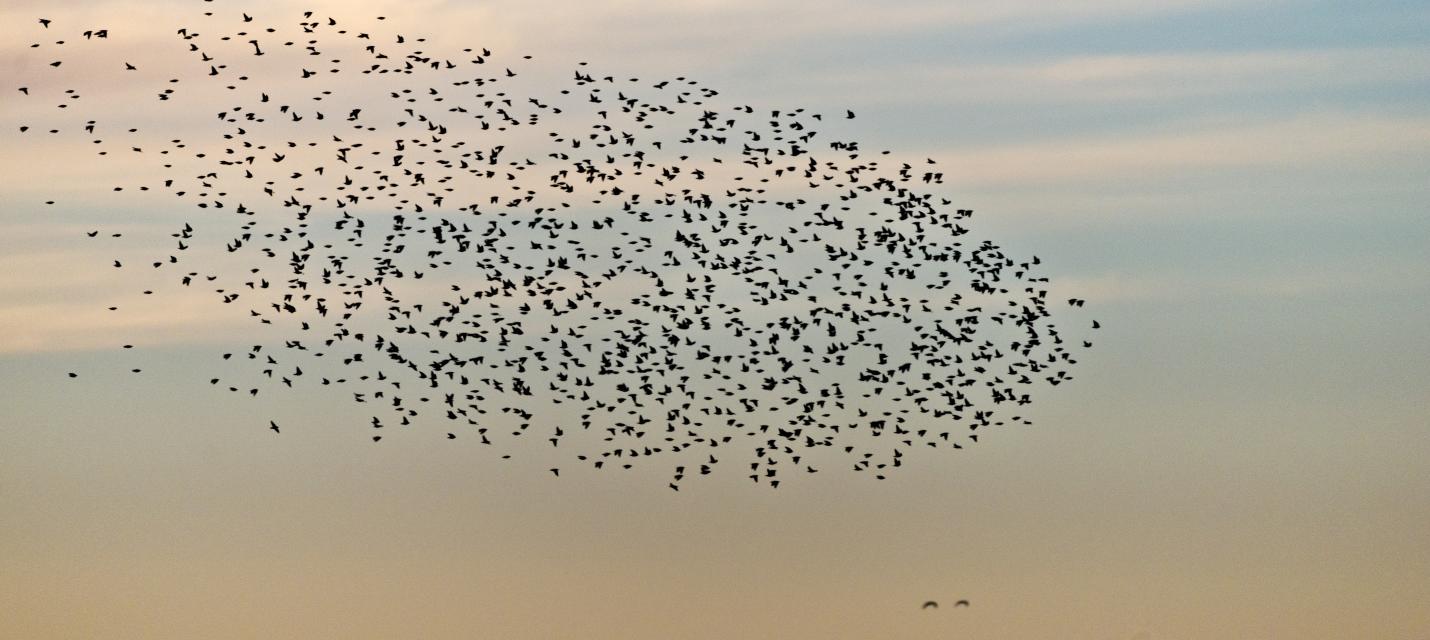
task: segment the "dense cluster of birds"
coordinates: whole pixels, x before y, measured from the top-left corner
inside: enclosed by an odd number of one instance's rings
[[[992,242],[970,238],[970,213],[928,191],[945,180],[933,160],[900,161],[852,142],[819,139],[820,113],[741,105],[684,76],[655,82],[599,74],[582,62],[560,80],[530,84],[522,62],[476,47],[446,55],[428,52],[424,38],[380,32],[382,17],[358,27],[305,12],[296,22],[264,26],[252,16],[204,14],[203,23],[174,31],[181,75],[140,96],[158,109],[195,95],[217,96],[226,106],[156,149],[102,140],[98,132],[126,127],[87,119],[64,133],[84,132],[100,154],[154,167],[138,190],[168,193],[192,216],[168,240],[174,248],[141,267],[172,270],[179,285],[211,288],[214,300],[275,331],[279,339],[221,355],[226,367],[249,367],[253,386],[212,378],[213,385],[257,398],[266,390],[338,394],[370,408],[370,440],[424,425],[447,424],[438,434],[497,447],[533,440],[564,452],[570,465],[628,469],[650,457],[673,466],[671,486],[729,460],[755,481],[778,487],[782,478],[832,466],[885,476],[913,449],[959,449],[978,440],[981,429],[1029,421],[1002,413],[1031,402],[1031,388],[1070,381],[1076,343],[1053,326],[1047,279],[1036,274],[1038,258],[1016,259]],[[109,30],[40,20],[37,29],[108,40]],[[119,75],[139,68],[101,53]],[[279,418],[263,417],[263,426],[281,434]],[[65,88],[61,110],[80,98]]]

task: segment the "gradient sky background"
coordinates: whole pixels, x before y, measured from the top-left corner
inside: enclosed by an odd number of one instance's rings
[[[1430,7],[1420,2],[957,2],[611,2],[240,2],[8,0],[0,12],[0,417],[0,638],[1046,638],[1051,639],[1430,638],[1430,84]],[[1019,255],[1040,255],[1059,292],[1082,297],[1105,327],[1071,383],[1039,397],[1034,426],[998,431],[959,455],[923,456],[888,480],[831,472],[772,491],[729,473],[669,491],[659,464],[647,472],[553,479],[542,465],[499,464],[490,453],[421,438],[375,447],[343,399],[328,406],[275,395],[275,408],[302,425],[274,438],[248,404],[206,385],[214,354],[249,342],[247,323],[206,300],[109,315],[110,301],[139,302],[106,264],[183,218],[179,212],[104,204],[122,169],[65,156],[11,126],[32,115],[11,85],[26,74],[40,15],[56,20],[50,31],[106,26],[125,59],[147,66],[176,55],[172,31],[209,8],[290,23],[306,8],[356,24],[384,14],[391,29],[450,47],[484,46],[566,74],[578,59],[620,76],[696,78],[752,105],[860,114],[848,127],[867,147],[941,159],[948,177],[942,192],[976,214],[974,228]],[[75,82],[104,85],[83,108],[152,108],[151,98],[129,100],[110,72],[78,70]],[[82,230],[123,228],[133,243],[87,244]],[[163,136],[199,121],[155,112]],[[921,613],[926,598],[974,606]]]

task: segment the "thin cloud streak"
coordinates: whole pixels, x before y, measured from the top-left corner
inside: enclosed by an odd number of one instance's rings
[[[223,343],[231,336],[249,335],[252,323],[207,300],[183,299],[170,295],[162,306],[146,306],[130,303],[115,312],[108,311],[103,304],[120,302],[118,300],[28,304],[0,307],[0,355],[8,354],[115,349],[120,341],[138,346],[153,346],[202,343]]]
[[[1193,98],[1251,96],[1280,93],[1342,91],[1383,86],[1415,88],[1430,80],[1430,47],[1373,47],[1352,49],[1278,50],[1243,52],[1155,53],[1065,56],[1028,62],[996,63],[941,60],[903,64],[893,69],[883,67],[821,72],[814,70],[797,83],[803,98],[842,99],[853,96],[865,106],[899,104],[915,100],[922,104],[995,105],[1080,104],[1172,103]],[[900,91],[858,91],[862,88],[898,86]]]
[[[1032,189],[1051,183],[1101,181],[1138,181],[1159,176],[1175,178],[1176,172],[1205,170],[1238,171],[1258,168],[1288,170],[1330,166],[1363,166],[1404,160],[1430,147],[1430,117],[1401,117],[1343,113],[1313,114],[1264,123],[1231,123],[1217,127],[1195,122],[1191,131],[1120,137],[1090,136],[1011,146],[993,146],[961,150],[928,149],[925,155],[942,157],[952,183],[971,186],[1018,185]]]
[[[1102,303],[1137,303],[1141,302],[1199,304],[1214,298],[1271,299],[1303,299],[1321,296],[1343,296],[1349,294],[1402,294],[1430,280],[1430,265],[1412,262],[1386,265],[1321,265],[1311,269],[1264,270],[1259,273],[1239,273],[1230,271],[1142,273],[1085,275],[1072,274],[1061,277],[1054,287],[1059,295],[1082,297]]]

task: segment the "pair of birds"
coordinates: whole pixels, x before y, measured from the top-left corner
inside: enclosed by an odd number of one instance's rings
[[[924,603],[921,608],[923,609],[938,608],[939,603],[931,600]],[[970,601],[966,599],[962,599],[955,602],[953,606],[956,607],[966,607],[970,606]]]

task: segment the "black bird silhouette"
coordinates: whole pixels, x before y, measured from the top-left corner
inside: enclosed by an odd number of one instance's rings
[[[937,608],[939,604],[935,601],[927,601],[922,605],[921,609]]]

